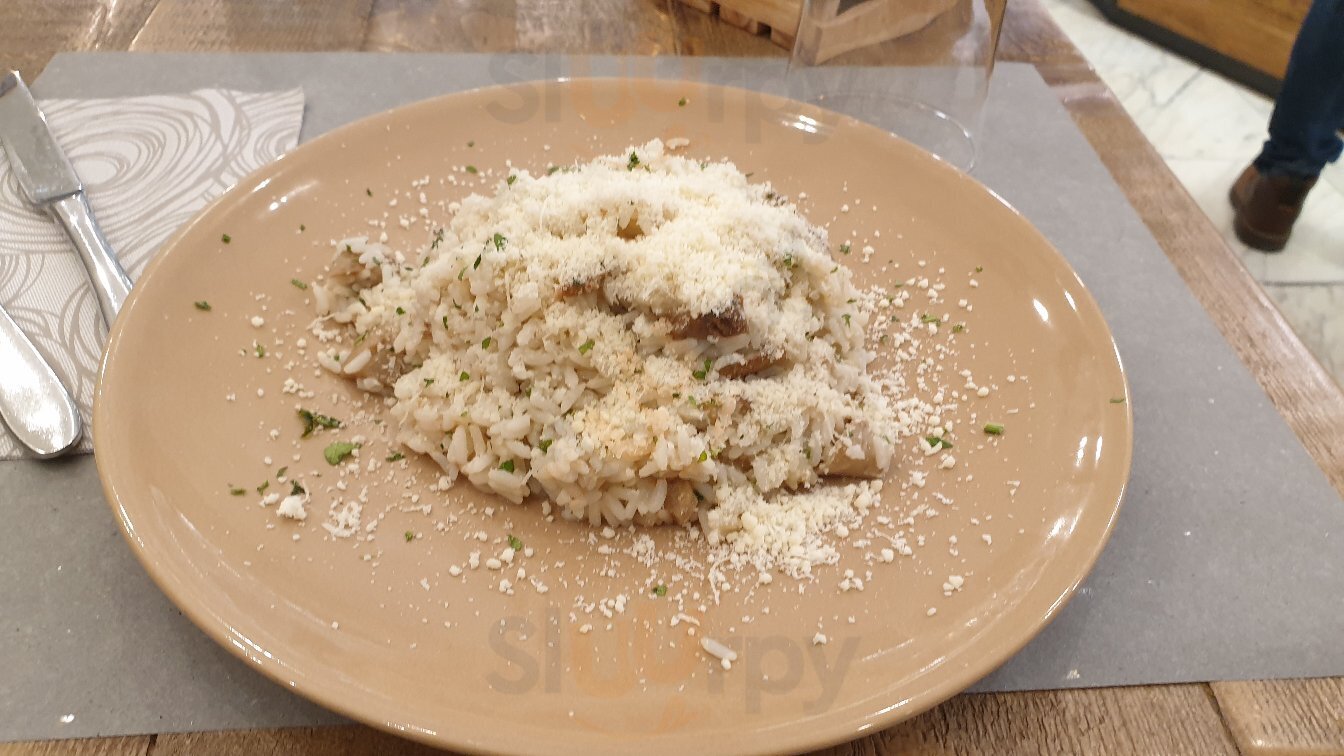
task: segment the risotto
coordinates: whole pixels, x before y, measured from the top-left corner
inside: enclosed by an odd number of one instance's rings
[[[828,516],[823,508],[803,506],[825,477],[880,478],[891,464],[896,443],[911,433],[902,408],[872,375],[864,335],[870,312],[846,267],[833,258],[825,231],[808,223],[794,205],[726,162],[699,162],[654,142],[540,176],[519,170],[498,183],[493,196],[472,195],[450,206],[452,221],[412,250],[399,250],[361,237],[340,241],[327,277],[314,288],[321,363],[368,391],[386,395],[400,444],[435,461],[449,482],[461,479],[518,504],[533,496],[564,517],[614,525],[698,524],[712,541],[759,528],[770,510],[800,512],[795,519]],[[876,483],[848,487],[871,495]]]

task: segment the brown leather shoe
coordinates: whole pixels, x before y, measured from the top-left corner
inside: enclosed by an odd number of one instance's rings
[[[1306,179],[1284,176],[1262,176],[1254,166],[1248,166],[1230,189],[1230,201],[1235,211],[1233,227],[1237,237],[1251,248],[1267,252],[1281,251],[1286,244],[1308,193],[1316,183],[1316,179]]]

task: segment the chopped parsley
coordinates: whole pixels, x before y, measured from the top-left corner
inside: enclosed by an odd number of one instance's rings
[[[368,197],[372,197],[373,195],[371,188],[366,188],[366,194]]]
[[[1116,397],[1109,400],[1111,404],[1122,404],[1126,403],[1125,397]]]
[[[266,355],[266,351],[264,345],[257,343],[255,346],[255,353],[258,358],[264,358]]]
[[[515,551],[521,551],[524,547],[523,542],[511,533],[508,537],[507,541],[510,547]]]
[[[444,228],[435,229],[434,238],[431,244],[431,249],[437,249],[444,239]]]
[[[949,449],[953,448],[953,444],[945,438],[934,436],[926,436],[925,440],[931,448],[936,450],[940,448],[945,449]]]
[[[445,314],[442,318],[442,325],[445,330],[449,329],[448,318]]]
[[[515,463],[511,458],[510,460],[506,460],[499,465],[499,469],[507,472],[512,473],[516,470]]]
[[[395,308],[396,314],[400,316],[407,314],[404,308],[400,306]]]
[[[221,239],[222,243],[227,244],[231,243],[231,236],[228,233],[222,234]]]
[[[541,439],[538,443],[538,447],[543,454],[547,453],[548,450],[553,443],[553,439]]]
[[[297,481],[292,481],[291,487],[290,496],[298,495],[302,495],[307,493],[303,486]]]
[[[847,242],[841,245],[839,249],[841,253],[847,255],[851,253],[851,244]]]
[[[459,376],[459,382],[465,382],[470,380],[470,375],[467,371],[462,371]]]
[[[974,270],[975,270],[976,273],[982,273],[984,270],[983,266],[976,266]]]
[[[350,442],[335,442],[324,448],[324,457],[329,464],[334,466],[339,464],[342,460],[351,455],[353,451],[362,445]]]
[[[842,318],[847,327],[851,324],[851,315],[847,313],[842,315]]]
[[[415,539],[415,533],[409,530],[404,532],[404,540],[409,543]]]
[[[555,174],[559,170],[559,166],[552,165],[547,168],[546,174],[549,176]]]
[[[296,278],[292,278],[290,283],[295,287],[301,290],[308,290],[308,284]]]
[[[712,361],[710,358],[706,358],[703,364],[703,368],[692,372],[693,377],[697,380],[705,381],[710,371],[712,365]]]
[[[483,259],[483,255],[478,255],[475,259],[472,265],[472,269],[474,270],[478,269]]]
[[[458,280],[463,280],[467,271],[468,267],[464,265],[460,271],[457,277]]]
[[[653,587],[652,592],[654,596],[662,597],[666,595],[668,591],[667,585],[661,583]]]
[[[336,429],[341,427],[341,421],[335,418],[312,412],[305,409],[299,409],[297,413],[304,423],[304,429],[302,437],[307,437],[311,435],[317,427],[321,427],[331,429]]]
[[[594,348],[595,344],[594,340],[590,338],[578,347],[579,354],[585,354]]]
[[[385,458],[385,461],[390,462],[394,462],[399,461],[405,459],[404,454],[398,451],[390,454]]]
[[[704,462],[708,460],[709,456],[708,450],[703,450],[700,454],[696,460],[700,462]]]
[[[299,227],[299,231],[302,232],[306,231],[306,225],[300,223]]]
[[[508,239],[498,232],[494,232],[491,240],[496,250],[497,251],[501,251]]]
[[[638,155],[633,150],[630,154],[627,165],[627,170],[633,170],[641,164]]]
[[[260,485],[255,489],[259,495],[264,493],[264,492],[269,486],[270,481],[266,480]]]
[[[474,140],[470,140],[466,143],[469,148],[474,147],[475,143]]]
[[[245,494],[245,489],[240,487],[234,487],[230,484],[229,491],[230,495],[235,496],[241,496]]]
[[[954,325],[951,329],[953,333],[959,333],[965,331],[965,324],[959,323]]]
[[[517,175],[509,175],[506,179],[507,185],[513,185],[517,179]]]
[[[484,351],[484,349],[489,349],[492,343],[492,337],[485,337],[481,343],[481,347]]]
[[[288,468],[287,466],[282,466],[277,472],[277,480],[281,480],[284,478]]]
[[[783,263],[785,267],[791,269],[796,266],[796,262],[791,254],[786,254],[783,259]]]
[[[435,382],[435,378],[424,378],[423,381],[425,388],[431,385]]]
[[[984,432],[989,435],[1002,435],[1005,429],[1003,425],[994,423],[989,423],[984,426]]]
[[[473,165],[466,165],[465,168],[466,172],[473,175],[478,173],[478,169]]]
[[[940,324],[941,322],[940,318],[934,315],[928,314],[923,314],[920,319],[921,323],[928,324]]]
[[[202,311],[211,311],[212,309],[211,304],[204,300],[194,302],[195,308]]]
[[[685,107],[688,101],[687,98],[683,97],[678,100],[678,107]]]

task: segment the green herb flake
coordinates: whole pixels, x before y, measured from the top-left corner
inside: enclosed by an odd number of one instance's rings
[[[851,315],[847,313],[842,315],[842,318],[847,327],[851,324]]]
[[[442,325],[445,330],[449,329],[448,318],[445,314],[442,318]]]
[[[472,265],[472,269],[474,270],[478,269],[483,259],[483,255],[478,255],[475,259]]]
[[[924,439],[932,449],[949,449],[953,448],[953,444],[945,438],[934,436],[926,436]]]
[[[509,175],[506,179],[506,184],[511,186],[516,182],[517,176],[515,175]]]
[[[203,300],[194,302],[194,307],[199,310],[204,311],[211,311],[212,309],[211,305],[206,301]]]
[[[1126,397],[1116,397],[1109,400],[1110,404],[1126,404]]]
[[[229,491],[230,495],[235,496],[241,496],[245,494],[246,490],[240,487],[233,487],[230,483]]]
[[[474,147],[475,143],[474,140],[470,140],[466,143],[469,148]]]
[[[290,282],[292,286],[301,290],[308,290],[308,284],[296,278],[292,278]]]
[[[459,376],[459,382],[465,382],[470,380],[470,375],[467,371],[462,371]]]
[[[409,530],[404,532],[404,540],[408,543],[412,542],[415,538],[415,533]]]
[[[638,155],[633,150],[630,154],[627,165],[627,170],[633,170],[641,164]]]
[[[515,551],[521,551],[524,547],[522,540],[511,534],[508,537],[507,541],[510,547]]]
[[[920,319],[921,323],[928,324],[940,324],[941,322],[940,318],[934,315],[928,314],[923,314]]]
[[[989,423],[984,426],[984,433],[991,435],[1002,435],[1005,429],[1003,425],[994,423]]]
[[[974,270],[975,270],[976,273],[982,273],[984,270],[983,266],[976,266]]]
[[[255,347],[255,353],[258,358],[264,358],[266,355],[266,350],[263,344],[257,343]]]
[[[589,339],[578,347],[579,354],[585,354],[593,349],[595,345],[594,339]]]
[[[847,242],[840,245],[839,251],[843,254],[848,255],[851,253],[851,244]]]
[[[255,489],[259,495],[264,493],[265,490],[269,487],[270,481],[266,480]]]
[[[481,348],[484,350],[489,349],[492,343],[492,337],[485,337],[481,343]]]
[[[435,382],[435,378],[424,378],[423,381],[425,387],[431,386]]]
[[[277,472],[277,480],[283,480],[287,472],[288,468],[287,466],[282,466]]]
[[[384,460],[388,462],[393,462],[400,461],[405,459],[405,455],[398,451],[390,454]]]
[[[302,232],[306,231],[306,225],[300,223],[299,227],[299,231]]]
[[[493,235],[491,240],[496,250],[497,251],[501,251],[507,241],[506,237],[496,231]]]
[[[700,454],[696,460],[700,462],[704,462],[708,460],[709,456],[708,450],[703,450]]]
[[[368,197],[372,197],[373,195],[371,188],[366,188],[366,194]]]
[[[514,473],[516,468],[514,460],[510,459],[506,460],[499,465],[499,469],[510,473]]]
[[[336,429],[341,427],[341,421],[335,418],[312,412],[305,409],[299,409],[297,413],[304,423],[304,429],[302,437],[307,437],[312,434],[317,427],[321,427],[331,429]]]
[[[231,235],[227,234],[222,234],[221,239],[222,243],[227,244],[231,243]]]
[[[396,314],[400,316],[407,314],[404,308],[400,306],[395,308]]]
[[[335,442],[324,448],[324,457],[329,464],[334,466],[339,464],[344,459],[352,454],[354,450],[360,447],[360,444],[349,442]]]
[[[541,439],[538,443],[538,447],[543,454],[547,453],[548,450],[553,443],[553,439]]]
[[[962,333],[965,329],[965,324],[959,323],[954,325],[951,329],[953,333]]]
[[[549,176],[555,174],[559,170],[559,166],[552,165],[547,168],[546,175]]]
[[[661,583],[653,587],[652,592],[654,596],[661,597],[666,596],[668,589],[666,585]]]
[[[291,487],[290,496],[301,495],[306,494],[306,491],[302,485],[297,481],[292,481]]]
[[[678,100],[678,107],[685,107],[688,102],[687,98],[683,97]]]
[[[465,169],[468,174],[473,174],[473,175],[478,173],[478,169],[473,165],[465,165]]]

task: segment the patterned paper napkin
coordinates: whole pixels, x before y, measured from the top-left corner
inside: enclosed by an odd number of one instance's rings
[[[101,228],[134,282],[162,243],[185,221],[247,173],[296,146],[304,108],[303,90],[257,93],[211,89],[182,94],[110,99],[40,101],[55,135],[80,176]],[[79,450],[91,452],[90,413],[99,360],[106,333],[96,301],[76,252],[51,220],[24,201],[6,159],[0,151],[0,302],[48,359],[80,406],[87,429]],[[20,458],[24,453],[9,431],[0,424],[0,459]]]

